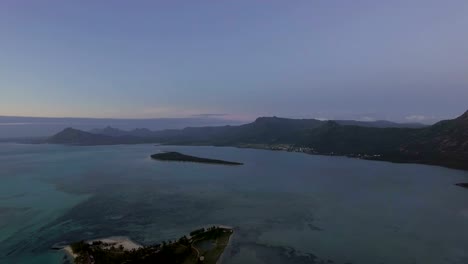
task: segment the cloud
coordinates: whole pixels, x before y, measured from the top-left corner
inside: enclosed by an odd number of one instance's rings
[[[331,119],[324,117],[323,117],[315,117],[314,119],[321,121],[327,121]]]
[[[180,110],[168,107],[149,107],[141,110],[141,113],[146,114],[155,115],[164,114],[172,112],[177,112]]]
[[[366,116],[361,117],[359,119],[360,121],[369,122],[376,121],[376,119],[372,117]]]
[[[27,122],[29,123],[23,122],[15,122],[11,123],[12,122],[8,123],[0,123],[0,126],[11,126],[22,125],[26,125],[37,124],[35,123],[31,123]]]
[[[429,118],[423,115],[410,115],[405,117],[405,120],[413,122],[420,122],[424,121],[428,119]]]
[[[172,107],[160,106],[162,107],[148,107],[134,113],[136,114],[133,115],[140,117],[156,118],[163,117],[187,117],[195,115],[201,112],[200,110],[194,109],[188,109],[184,108]]]
[[[228,115],[229,114],[221,113],[204,113],[200,114],[194,114],[190,116],[192,117],[223,117]]]

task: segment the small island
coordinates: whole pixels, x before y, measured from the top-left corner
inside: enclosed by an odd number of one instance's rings
[[[216,264],[221,257],[225,249],[228,245],[233,232],[233,228],[225,226],[213,226],[208,228],[201,228],[191,232],[190,234],[173,241],[165,241],[160,244],[145,246],[141,246],[126,238],[114,239],[116,238],[76,242],[64,248],[67,253],[73,257],[75,264],[122,264],[169,263],[192,264],[202,263],[211,264]]]
[[[212,164],[231,165],[243,165],[243,163],[233,162],[221,160],[213,159],[203,158],[192,156],[187,155],[176,152],[162,152],[164,153],[159,153],[151,155],[151,158],[154,159],[164,161],[173,161],[186,162],[207,163]]]

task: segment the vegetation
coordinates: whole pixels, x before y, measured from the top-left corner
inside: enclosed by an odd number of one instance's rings
[[[180,130],[171,130],[147,132],[146,137],[132,137],[128,136],[114,137],[84,132],[80,133],[71,129],[65,130],[51,138],[48,142],[66,144],[122,144],[155,142],[164,144],[181,145],[203,145],[249,147],[258,146],[269,149],[280,149],[276,146],[290,146],[286,149],[306,149],[305,153],[329,155],[340,155],[397,162],[406,162],[432,164],[468,170],[468,112],[455,119],[443,121],[431,126],[411,128],[384,124],[364,125],[359,122],[341,121],[322,121],[311,119],[289,119],[273,117],[258,118],[255,122],[238,126],[206,127],[187,128]],[[223,161],[204,159],[183,155],[179,153],[165,153],[153,155],[156,159],[216,163],[228,163]]]
[[[165,242],[155,245],[142,247],[137,249],[127,250],[122,247],[115,247],[114,245],[100,241],[95,241],[91,243],[83,241],[77,242],[70,245],[74,254],[76,254],[75,263],[80,264],[89,264],[93,263],[98,264],[144,264],[148,263],[155,264],[159,263],[190,264],[200,263],[215,264],[223,252],[228,243],[229,239],[232,234],[233,230],[229,228],[213,226],[207,229],[196,230],[195,234],[189,238],[184,236],[177,240],[172,242]],[[202,246],[207,244],[212,245],[208,248]]]
[[[178,161],[187,162],[208,163],[215,164],[232,165],[242,165],[242,163],[226,161],[214,159],[201,158],[193,156],[186,155],[176,152],[162,152],[164,153],[160,153],[152,155],[151,154],[151,158],[164,161]]]
[[[140,138],[129,136],[124,136],[114,137],[105,135],[95,134],[71,128],[67,128],[48,139],[47,142],[57,144],[80,145],[105,145],[122,144],[126,144],[145,143]]]

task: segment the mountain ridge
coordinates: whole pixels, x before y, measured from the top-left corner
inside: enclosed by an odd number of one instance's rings
[[[360,123],[347,124],[343,125],[338,121],[322,121],[314,119],[293,119],[274,117],[258,117],[254,122],[237,126],[193,127],[179,129],[155,131],[145,130],[146,136],[135,136],[133,130],[124,135],[114,136],[95,134],[87,132],[79,133],[75,130],[65,130],[51,137],[48,142],[53,143],[80,145],[155,143],[178,145],[204,145],[246,147],[273,149],[281,148],[296,149],[306,148],[312,154],[337,155],[400,162],[424,163],[445,166],[453,168],[468,169],[468,111],[454,119],[441,121],[431,126],[418,128],[398,127],[374,127],[355,125]],[[109,131],[115,133],[113,129],[105,128]]]
[[[341,125],[351,125],[367,127],[390,128],[418,128],[427,127],[428,125],[417,123],[400,123],[384,120],[368,121],[346,120],[327,120],[323,121],[316,119],[297,119],[278,117],[274,116],[272,117],[259,117],[252,123],[259,123],[266,122],[270,120],[277,120],[281,121],[296,120],[302,122],[322,122],[333,121]],[[116,128],[109,126],[102,128],[95,128],[88,131],[94,134],[99,134],[111,136],[119,136],[128,135],[146,137],[154,135],[152,134],[163,130],[152,130],[145,128],[136,128],[131,130],[127,130]],[[200,127],[189,127],[191,126],[182,129],[198,128]],[[224,125],[227,127],[231,127],[234,125]],[[173,129],[165,129],[168,130],[175,130]],[[221,127],[219,126],[213,126],[216,127]]]

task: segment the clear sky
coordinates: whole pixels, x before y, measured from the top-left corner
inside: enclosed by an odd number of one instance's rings
[[[246,119],[267,115],[368,120],[377,119],[430,122],[436,119],[454,117],[468,109],[468,0],[337,1],[331,0],[311,1],[170,1],[40,0],[1,0],[0,5],[0,115],[41,116],[149,118],[156,117],[183,117],[208,114],[222,114],[234,119]]]

